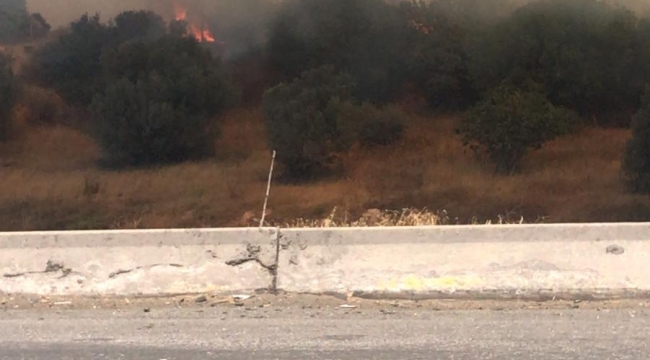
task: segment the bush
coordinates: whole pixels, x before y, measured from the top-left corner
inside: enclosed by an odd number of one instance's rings
[[[8,140],[8,138],[12,120],[12,113],[17,94],[17,83],[11,68],[11,59],[6,55],[0,52],[0,141]]]
[[[263,109],[270,147],[277,151],[277,160],[285,166],[286,175],[293,179],[305,179],[321,173],[333,164],[334,154],[348,149],[350,144],[342,129],[341,109],[344,102],[350,101],[353,84],[349,76],[337,73],[332,66],[326,66],[305,72],[301,77],[288,84],[282,84],[270,89],[264,94]]]
[[[628,141],[622,163],[622,168],[626,183],[633,192],[650,194],[650,87],[646,87],[641,107],[636,114],[633,119],[631,128],[632,132],[632,138]]]
[[[337,164],[336,159],[356,143],[365,147],[391,144],[402,136],[404,114],[394,107],[378,108],[367,102],[359,106],[351,95],[354,83],[346,73],[340,74],[331,66],[325,66],[305,72],[300,78],[289,84],[281,84],[267,91],[264,96],[263,107],[270,147],[277,151],[277,160],[285,166],[286,174],[291,179],[302,180],[323,174]]]
[[[119,49],[106,55],[103,60],[107,79],[113,79],[103,93],[95,97],[91,107],[94,117],[93,132],[103,150],[105,161],[112,166],[138,166],[177,162],[190,159],[199,159],[213,154],[215,129],[211,119],[227,106],[230,94],[229,86],[222,72],[221,63],[193,39],[168,36],[151,43],[136,41],[123,44]]]
[[[473,107],[464,115],[461,125],[458,130],[462,137],[464,145],[477,152],[484,152],[495,165],[496,173],[511,174],[517,170],[520,165],[522,159],[528,151],[540,149],[545,143],[557,137],[570,132],[578,120],[577,114],[562,108],[556,108],[545,98],[544,94],[533,89],[521,89],[510,84],[504,83],[493,91],[488,97]]]

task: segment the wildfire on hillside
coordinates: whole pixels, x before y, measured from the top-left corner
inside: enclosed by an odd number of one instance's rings
[[[172,5],[174,10],[175,16],[175,21],[186,21],[189,26],[189,35],[192,35],[197,41],[202,42],[216,42],[215,38],[209,29],[205,28],[203,20],[200,26],[193,22],[188,20],[188,12],[186,8],[177,0],[172,0]]]

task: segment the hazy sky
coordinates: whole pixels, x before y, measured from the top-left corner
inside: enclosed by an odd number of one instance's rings
[[[172,0],[27,0],[28,5],[30,12],[39,12],[55,27],[66,25],[70,22],[77,19],[86,12],[92,14],[100,12],[104,21],[116,15],[121,11],[135,9],[151,9],[162,15],[168,14],[171,9],[171,4]],[[638,11],[645,10],[650,8],[650,0],[604,0],[607,1],[622,3]],[[204,11],[197,9],[204,8],[208,8],[221,0],[178,0],[194,8],[199,12]],[[525,2],[529,0],[512,0],[516,2]]]
[[[28,7],[30,12],[40,12],[53,27],[59,27],[77,19],[86,12],[93,14],[100,11],[103,20],[107,20],[122,11],[132,9],[140,9],[145,8],[154,10],[161,13],[167,11],[169,8],[171,0],[27,0]]]

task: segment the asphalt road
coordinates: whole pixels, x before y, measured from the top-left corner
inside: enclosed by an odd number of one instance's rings
[[[226,304],[222,306],[150,308],[100,309],[7,309],[0,312],[0,359],[58,360],[77,359],[111,359],[180,360],[223,359],[241,360],[258,359],[308,360],[312,359],[373,360],[427,359],[484,360],[494,359],[539,360],[564,359],[650,359],[650,311],[647,307],[615,309],[559,309],[451,310],[438,311],[429,307],[379,307],[359,305],[351,310],[338,305],[313,307],[270,304],[255,306]]]

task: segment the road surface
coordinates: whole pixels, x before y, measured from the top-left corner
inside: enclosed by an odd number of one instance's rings
[[[593,304],[562,304],[555,306],[540,304],[512,303],[470,307],[447,301],[447,309],[435,304],[351,302],[340,300],[325,302],[295,300],[284,302],[259,300],[234,303],[218,303],[203,298],[197,303],[193,298],[183,302],[164,302],[167,306],[136,305],[107,308],[87,304],[76,308],[65,302],[51,303],[47,306],[6,306],[0,313],[0,359],[59,360],[86,359],[198,360],[207,359],[360,360],[419,360],[469,360],[510,359],[523,360],[582,359],[589,360],[625,359],[646,360],[650,358],[650,312],[647,303],[628,306]],[[356,307],[343,307],[347,302]]]

